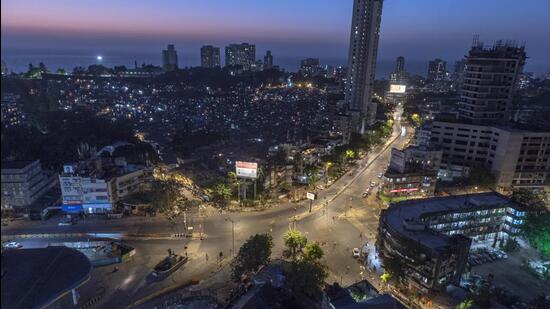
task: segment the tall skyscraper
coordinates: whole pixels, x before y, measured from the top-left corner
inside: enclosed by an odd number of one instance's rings
[[[446,79],[447,75],[446,61],[444,61],[441,59],[437,58],[429,62],[428,67],[428,69],[427,80],[432,81],[442,81]]]
[[[376,114],[376,104],[372,100],[373,87],[375,76],[378,44],[382,12],[383,0],[354,0],[350,39],[348,62],[348,70],[345,88],[345,102],[351,117],[351,129],[357,132],[364,133],[366,126],[374,123]]]
[[[266,55],[264,57],[264,61],[263,65],[264,69],[271,69],[273,66],[273,58],[272,54],[270,50],[269,49],[266,53]]]
[[[519,75],[522,71],[526,60],[526,54],[523,46],[519,47],[515,43],[498,41],[495,45],[489,48],[485,48],[479,43],[472,47],[467,58],[461,90],[461,98],[459,102],[459,117],[474,124],[503,123],[510,119],[512,108],[512,98]]]
[[[320,63],[319,58],[307,58],[302,60],[301,59],[300,67],[300,71],[302,75],[307,76],[311,76],[316,74],[320,69]]]
[[[177,69],[178,67],[178,59],[177,52],[173,44],[168,44],[167,49],[162,51],[162,66],[165,71],[173,71]]]
[[[243,70],[249,70],[255,65],[256,59],[256,54],[255,45],[247,43],[243,43],[239,44],[232,44],[228,45],[225,49],[225,62],[226,66],[234,66],[238,65],[242,66]]]
[[[201,47],[201,66],[204,68],[211,68],[220,67],[220,48],[209,45],[206,45]]]
[[[405,58],[402,56],[400,56],[396,58],[396,65],[395,72],[400,73],[400,72],[404,72],[405,62]]]
[[[405,66],[405,58],[402,56],[400,56],[396,58],[396,66],[394,70],[390,75],[390,82],[398,84],[403,84],[406,80],[406,73],[404,68]]]

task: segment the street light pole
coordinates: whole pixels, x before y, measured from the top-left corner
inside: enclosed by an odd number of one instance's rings
[[[226,218],[226,221],[230,221],[232,225],[232,257],[236,256],[235,255],[235,239],[234,220],[230,219],[231,218]]]

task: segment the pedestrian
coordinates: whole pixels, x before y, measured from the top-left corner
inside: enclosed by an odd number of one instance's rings
[[[207,262],[209,258],[207,252],[205,255],[206,260]]]
[[[359,236],[361,239],[362,237],[362,231]]]

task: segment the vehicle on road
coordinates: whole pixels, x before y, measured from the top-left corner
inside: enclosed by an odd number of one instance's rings
[[[369,196],[370,192],[369,191],[365,191],[364,193],[363,191],[362,197],[365,198]]]
[[[382,178],[384,173],[379,173],[378,176],[379,180],[380,179]]]
[[[7,242],[2,244],[2,248],[7,249],[18,249],[22,247],[22,245],[20,243],[16,242]]]
[[[70,219],[66,219],[61,221],[58,223],[58,226],[70,226],[76,223],[72,220]]]
[[[353,248],[352,253],[354,258],[356,258],[360,257],[360,252],[359,248]]]

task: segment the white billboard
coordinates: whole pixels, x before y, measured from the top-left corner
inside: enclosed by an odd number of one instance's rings
[[[253,179],[257,178],[257,163],[240,161],[236,161],[236,173],[237,177],[247,178],[251,178]]]
[[[315,193],[307,192],[306,195],[307,199],[311,200],[315,200],[316,196]]]
[[[390,93],[405,93],[406,89],[406,85],[392,85],[394,84],[390,85]]]

